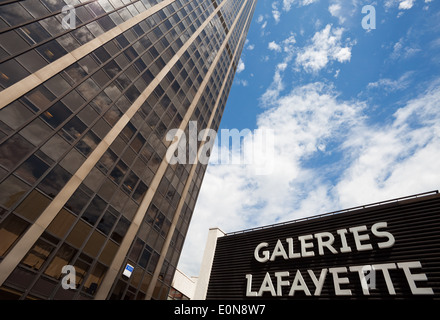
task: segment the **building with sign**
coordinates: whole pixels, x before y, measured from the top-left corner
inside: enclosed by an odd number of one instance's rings
[[[213,263],[202,269],[199,278],[206,276],[209,280],[203,288],[198,288],[204,293],[198,298],[215,299],[440,299],[440,195],[437,191],[349,209],[270,226],[226,234],[216,233],[220,236],[208,246],[215,248],[213,252],[204,255]]]
[[[0,299],[166,299],[189,225],[206,167],[201,161],[187,161],[170,164],[166,155],[173,154],[183,134],[197,137],[203,129],[218,129],[257,0],[125,0],[71,1],[34,0],[29,1],[1,1],[0,6]],[[189,149],[185,159],[198,155],[206,140],[196,141],[194,150]],[[178,129],[179,135],[167,136],[171,129]],[[188,130],[191,123],[196,123],[197,132]]]

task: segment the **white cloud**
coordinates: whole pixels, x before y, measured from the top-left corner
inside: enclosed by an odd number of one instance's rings
[[[272,15],[275,21],[275,23],[277,23],[281,20],[280,19],[281,14],[278,8],[278,2],[276,1],[272,3]]]
[[[341,24],[345,22],[345,17],[342,16],[341,11],[342,9],[341,4],[337,3],[333,3],[335,4],[330,5],[328,9],[331,15],[338,18]]]
[[[179,266],[187,274],[197,274],[209,227],[219,227],[227,232],[289,220],[431,190],[438,189],[440,184],[440,173],[436,159],[440,159],[440,115],[437,110],[440,103],[440,79],[428,88],[423,94],[402,105],[384,125],[372,124],[362,115],[367,105],[359,101],[342,101],[333,88],[321,83],[315,83],[296,88],[287,94],[276,99],[274,106],[258,116],[257,125],[259,129],[272,128],[275,134],[274,162],[273,171],[270,175],[254,175],[247,165],[210,165],[207,170]],[[312,158],[321,160],[311,165],[307,162]]]
[[[398,42],[394,44],[392,53],[391,53],[390,57],[395,60],[400,58],[404,59],[409,58],[413,56],[417,53],[421,51],[421,49],[416,46],[412,46],[409,44],[407,44],[408,40],[404,37],[401,37]]]
[[[343,46],[341,40],[344,29],[342,28],[334,28],[329,24],[321,31],[316,32],[312,39],[312,43],[301,50],[298,54],[296,60],[296,64],[303,67],[308,72],[316,72],[320,70],[333,60],[335,60],[341,63],[350,61],[351,57],[351,47]]]
[[[242,59],[240,58],[239,62],[238,63],[236,72],[237,74],[240,73],[245,70],[245,65]]]
[[[410,82],[410,76],[414,73],[412,72],[407,72],[404,74],[396,80],[394,80],[387,78],[382,78],[375,82],[372,82],[367,85],[367,89],[379,88],[384,90],[388,92],[392,92],[406,89],[409,86]]]
[[[247,50],[251,51],[254,50],[255,46],[254,44],[250,44],[247,46]]]
[[[293,4],[296,4],[297,7],[300,7],[309,5],[318,1],[320,0],[283,0],[283,10],[287,12],[290,11],[291,8]]]
[[[281,46],[274,41],[270,41],[268,45],[268,49],[273,51],[280,52],[281,52],[282,49]]]
[[[412,8],[414,4],[415,0],[404,0],[399,3],[399,9],[402,9],[407,10]]]

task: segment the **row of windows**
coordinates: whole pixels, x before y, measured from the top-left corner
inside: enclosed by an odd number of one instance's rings
[[[95,207],[96,207],[96,203],[95,203]],[[93,215],[90,216],[93,217]],[[96,202],[96,201],[95,201]],[[99,203],[99,202],[98,203]],[[93,212],[93,211],[92,211]]]
[[[38,144],[42,140],[50,133],[49,129],[37,118],[31,125],[29,125],[22,131],[26,133],[30,132],[25,136],[34,139],[34,144]],[[62,132],[65,138],[70,138],[69,141],[80,135],[86,130],[86,126],[82,121],[75,117],[64,126]],[[57,104],[41,115],[55,125],[60,123],[60,119],[66,118],[66,112],[69,116],[69,109],[63,108],[61,104]],[[105,125],[105,128],[97,130],[92,129],[92,132],[85,136],[86,139],[79,141],[78,146],[79,150],[88,155],[92,149],[91,144],[96,144],[98,139],[93,131],[108,131],[110,127]],[[8,141],[15,143],[20,140],[20,145],[27,145],[27,148],[21,148],[21,154],[18,154],[11,158],[9,157],[4,157],[9,164],[20,163],[18,156],[27,153],[28,149],[31,149],[31,145],[25,142],[20,136],[17,136]],[[122,113],[122,111],[110,109],[103,118],[109,121],[110,125],[113,125]],[[17,114],[22,115],[27,113],[21,112],[23,108],[12,108],[12,106],[1,111],[5,113],[10,110],[13,115],[5,119],[14,118]],[[90,114],[97,115],[89,105],[79,115],[84,114],[83,119],[90,119]],[[59,138],[53,138],[49,143],[61,143]],[[45,150],[63,150],[63,148],[52,148],[46,147]],[[76,156],[68,157],[77,160],[82,158],[75,152]],[[103,124],[101,120],[98,124],[102,127]],[[126,103],[123,105],[128,105],[128,101],[125,99]],[[59,115],[56,114],[56,110],[59,110]],[[155,121],[150,121],[150,124],[154,124]],[[4,149],[9,149],[8,147],[4,145]],[[64,161],[67,163],[72,163],[72,161]],[[44,93],[48,95],[47,89]],[[82,163],[79,161],[75,161],[75,163]],[[33,134],[38,132],[38,135]],[[65,135],[66,132],[70,134]],[[8,166],[4,165],[9,169]],[[49,119],[49,114],[51,118]]]
[[[85,211],[84,217],[88,217],[93,224],[102,232],[110,232],[112,221],[116,220],[110,216],[112,215],[107,216],[105,220],[110,221],[109,224],[101,223],[101,222],[96,226],[96,224],[99,219],[94,209],[90,211]],[[104,205],[100,205],[102,199],[95,197],[92,201],[90,205],[93,204],[93,208],[99,208]],[[155,220],[158,219],[158,224],[154,224],[153,227],[161,225],[159,226],[168,225],[163,222],[167,221],[161,217],[163,216],[158,215]],[[180,235],[174,242],[183,243],[183,236]],[[118,175],[115,175],[113,177],[117,179]],[[124,186],[127,187],[132,184],[128,184]],[[195,201],[194,199],[192,205],[194,205]],[[133,178],[128,180],[133,181]],[[154,232],[150,233],[154,235]],[[160,240],[160,237],[156,238]],[[127,139],[129,139],[127,135]],[[101,221],[103,217],[102,216]],[[166,231],[166,226],[165,229]]]
[[[93,2],[75,7],[76,29],[67,32],[62,26],[62,21],[65,15],[61,13],[36,21],[32,17],[23,6],[32,6],[34,11],[43,11],[45,6],[37,0],[32,0],[33,4],[26,3],[12,3],[0,7],[0,14],[10,24],[14,22],[20,25],[26,22],[34,21],[23,26],[0,34],[0,61],[4,60],[0,65],[1,78],[0,83],[5,88],[20,80],[29,74],[54,61],[64,55],[123,22],[144,11],[149,7],[149,2],[146,6],[140,1],[134,1],[126,6],[120,1],[115,8],[107,1]],[[61,8],[54,10],[59,11],[65,4],[60,1]],[[8,59],[15,56],[15,59]]]

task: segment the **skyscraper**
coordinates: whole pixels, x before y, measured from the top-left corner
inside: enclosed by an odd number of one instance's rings
[[[100,0],[96,1],[26,0],[22,1],[3,1],[0,5],[0,288],[1,299],[165,299],[176,267],[206,167],[204,163],[194,162],[170,164],[166,158],[167,150],[176,145],[167,139],[167,132],[177,128],[188,136],[190,121],[197,124],[197,135],[204,128],[218,129],[228,95],[257,0]],[[198,151],[203,145],[205,139],[197,139]]]

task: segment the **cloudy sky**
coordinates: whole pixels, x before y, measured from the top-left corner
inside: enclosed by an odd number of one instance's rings
[[[230,164],[212,160],[207,170],[178,267],[189,276],[198,274],[209,227],[218,227],[227,233],[244,229],[271,224],[428,191],[440,189],[440,0],[392,0],[378,1],[346,0],[259,0],[221,124],[221,129],[248,129],[252,132],[272,132],[274,137],[270,155],[270,169],[260,173],[250,164]],[[375,29],[363,29],[362,22],[374,27],[374,20],[365,18],[373,11],[361,11],[365,5],[373,5],[376,14]],[[255,144],[254,134],[250,133],[243,146]]]

